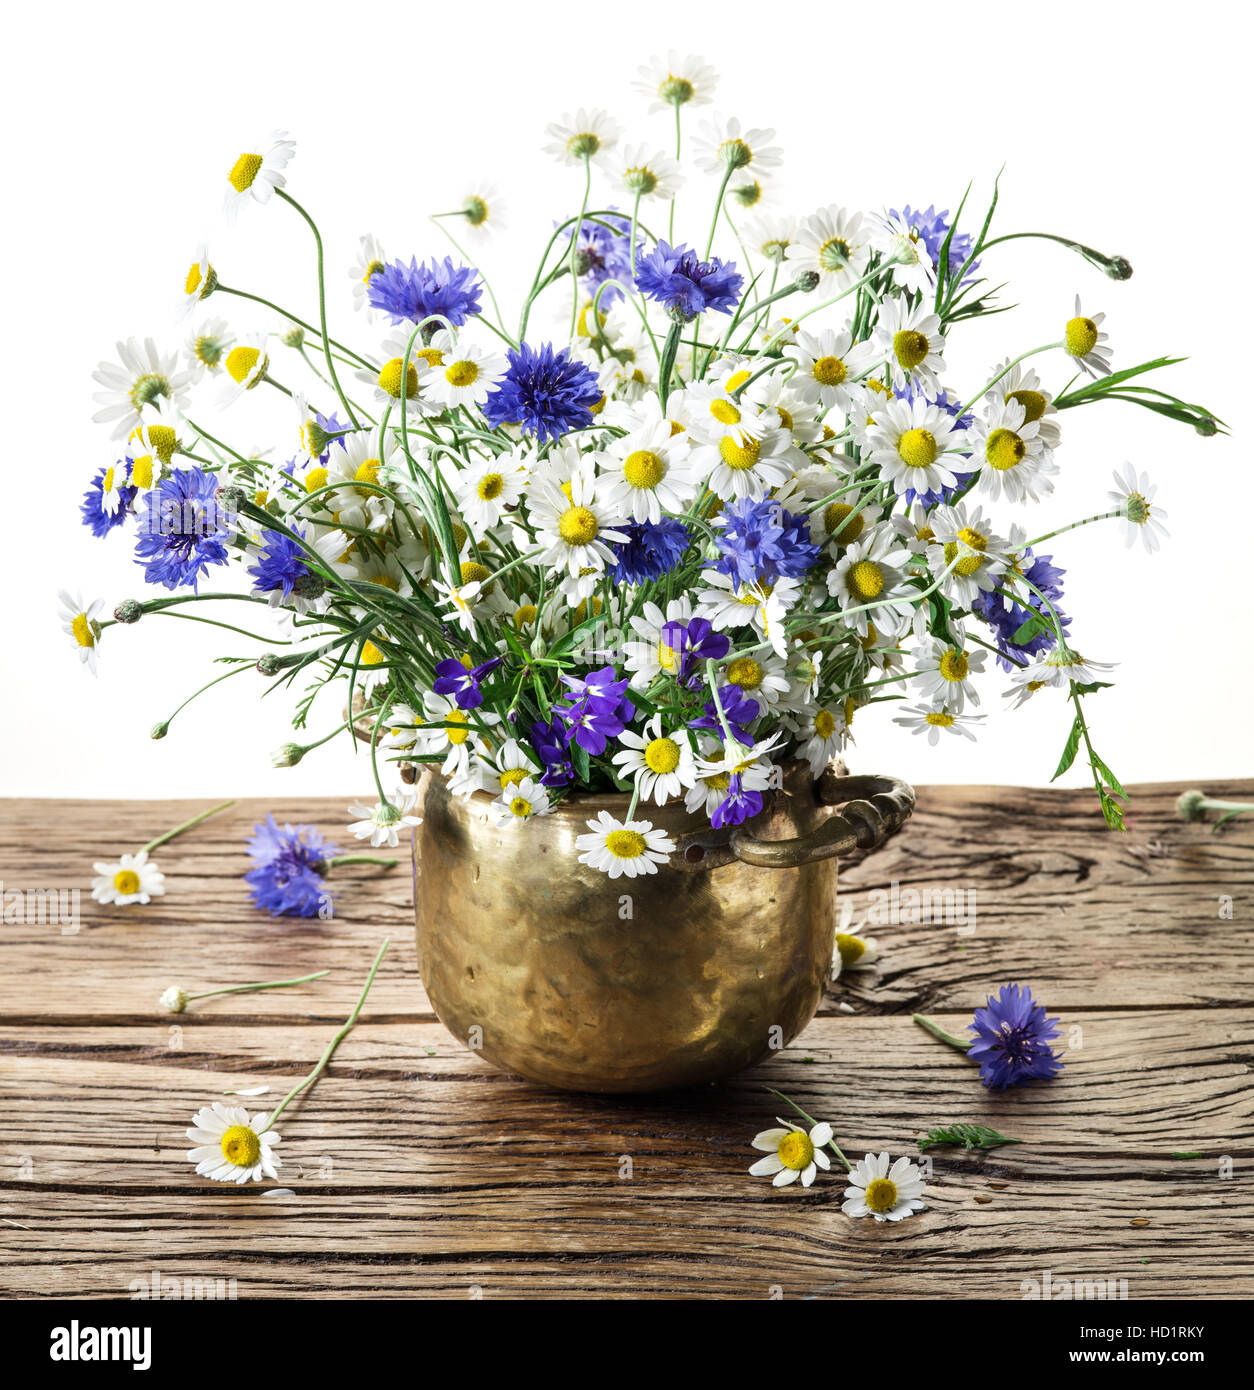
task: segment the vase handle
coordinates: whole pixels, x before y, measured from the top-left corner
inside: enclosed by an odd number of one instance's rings
[[[805,835],[783,840],[758,840],[745,825],[734,829],[728,842],[736,858],[745,863],[766,868],[791,868],[850,853],[855,849],[873,850],[899,830],[915,808],[914,788],[900,778],[872,775],[842,776],[829,766],[815,785],[816,796],[824,805],[842,805],[842,810]]]

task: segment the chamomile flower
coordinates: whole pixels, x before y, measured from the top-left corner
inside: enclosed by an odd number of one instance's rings
[[[474,636],[477,630],[476,609],[480,601],[480,596],[483,585],[480,579],[473,579],[453,585],[437,579],[432,582],[437,594],[437,605],[448,608],[448,616],[454,621],[469,635]]]
[[[101,361],[91,375],[104,389],[93,396],[102,408],[93,415],[94,422],[111,424],[113,438],[122,439],[143,422],[143,412],[166,404],[181,410],[185,404],[187,388],[191,379],[189,372],[179,370],[177,353],[161,353],[152,339],[130,338],[115,345],[120,364]]]
[[[770,738],[744,745],[734,739],[725,745],[714,738],[703,744],[695,763],[696,781],[685,793],[685,808],[690,814],[703,813],[712,819],[727,799],[734,778],[741,795],[757,796],[760,810],[761,793],[770,788],[775,776],[775,768],[769,755],[778,745],[781,735],[777,734]]]
[[[276,189],[284,188],[286,180],[283,171],[294,155],[295,144],[284,131],[274,131],[255,146],[241,153],[227,174],[230,186],[225,205],[228,216],[234,217],[242,205],[251,199],[263,204],[269,202]]]
[[[210,262],[207,249],[203,244],[197,249],[195,258],[186,273],[177,305],[177,315],[180,319],[185,318],[204,299],[214,292],[218,281],[216,272]]]
[[[660,807],[671,799],[681,796],[695,782],[696,774],[694,755],[687,731],[663,732],[661,714],[657,714],[643,726],[643,735],[626,728],[617,738],[623,749],[613,755],[612,762],[619,767],[620,776],[632,778],[638,786],[641,800],[653,799]]]
[[[359,840],[369,840],[373,847],[383,846],[398,847],[400,834],[405,830],[421,824],[422,818],[411,813],[416,801],[416,793],[400,789],[389,800],[376,802],[373,806],[362,803],[351,804],[348,809],[349,814],[360,818],[347,826],[347,831]]]
[[[1072,680],[1078,684],[1089,684],[1103,679],[1105,673],[1115,669],[1114,664],[1088,660],[1064,644],[1059,644],[1028,666],[1016,668],[1011,674],[1012,683],[1017,687],[1034,686],[1038,688],[1046,687],[1067,690]]]
[[[961,714],[942,705],[919,705],[905,707],[902,715],[894,718],[893,722],[917,734],[925,734],[929,745],[936,746],[943,731],[964,737],[974,742],[975,736],[970,726],[983,720],[984,716],[974,716]]]
[[[892,528],[887,526],[875,526],[862,538],[847,545],[826,578],[828,590],[861,636],[867,637],[872,618],[881,631],[894,634],[901,631],[906,622],[909,604],[895,602],[905,598],[911,592],[905,582],[909,554]]]
[[[527,483],[528,473],[523,459],[514,453],[481,459],[468,468],[459,470],[452,483],[459,510],[476,538],[482,540],[488,531],[499,524],[507,509],[516,506]]]
[[[103,904],[126,906],[134,903],[147,904],[153,896],[163,895],[165,886],[164,875],[149,858],[146,849],[133,854],[123,854],[117,862],[98,861],[93,864],[97,876],[93,878],[91,892],[94,900]]]
[[[407,411],[420,416],[434,407],[434,382],[432,358],[442,356],[439,348],[434,346],[440,335],[432,339],[432,347],[424,351],[420,337],[410,346],[411,331],[391,332],[382,342],[380,356],[384,359],[381,369],[363,368],[355,372],[355,378],[371,389],[375,402],[382,407],[398,408],[403,393]]]
[[[650,150],[644,146],[629,146],[624,148],[618,162],[616,181],[631,199],[652,197],[662,200],[672,200],[684,181],[678,162],[666,154]]]
[[[491,803],[491,812],[497,824],[502,827],[509,827],[532,818],[549,814],[552,808],[546,789],[531,776],[525,776],[521,780],[504,785],[499,796]]]
[[[1039,423],[1027,421],[1025,408],[1019,401],[994,395],[987,404],[982,417],[977,417],[967,430],[966,443],[970,450],[971,462],[979,468],[978,490],[995,499],[1004,496],[1009,502],[1038,501],[1053,490],[1052,475],[1058,471],[1040,436]]]
[[[823,1148],[833,1140],[834,1130],[828,1122],[817,1123],[808,1131],[788,1121],[778,1119],[779,1128],[765,1130],[757,1134],[751,1142],[754,1149],[766,1152],[767,1156],[753,1163],[748,1170],[752,1176],[771,1176],[775,1187],[787,1186],[799,1180],[804,1188],[812,1185],[819,1169],[828,1170],[831,1162]]]
[[[712,99],[717,76],[714,68],[695,56],[682,56],[672,49],[663,59],[652,57],[648,65],[640,66],[635,87],[650,98],[649,113],[672,107],[707,105]]]
[[[789,246],[797,239],[798,225],[795,218],[775,214],[759,213],[746,220],[743,230],[743,237],[746,245],[777,266],[784,262]]]
[[[507,364],[504,356],[489,352],[477,345],[464,340],[454,349],[450,348],[443,353],[443,360],[432,369],[430,393],[433,399],[452,410],[458,407],[481,404],[498,381],[505,375]]]
[[[488,183],[476,183],[466,193],[461,202],[459,211],[471,236],[481,240],[505,230],[508,225],[507,208],[496,185]]]
[[[98,644],[102,627],[97,617],[104,605],[104,599],[96,599],[85,605],[81,595],[72,595],[63,589],[58,594],[63,631],[74,639],[81,663],[86,663],[94,676],[97,672]]]
[[[903,295],[884,300],[872,341],[877,353],[888,358],[893,385],[900,388],[916,385],[932,394],[940,392],[938,374],[944,370],[943,354],[945,347],[939,316],[928,311],[926,299],[915,307]]]
[[[750,653],[733,656],[724,666],[721,677],[725,683],[734,686],[746,696],[756,702],[764,713],[774,709],[791,689],[784,659],[773,651],[767,653],[760,648]]]
[[[819,276],[817,291],[825,297],[848,287],[865,274],[869,251],[861,214],[847,211],[834,204],[805,218],[786,252],[786,266],[794,277],[808,273]]]
[[[846,1188],[842,1211],[852,1217],[872,1216],[877,1222],[902,1220],[923,1208],[923,1179],[920,1168],[903,1156],[890,1164],[889,1153],[883,1152],[876,1156],[869,1154],[852,1165],[848,1175],[850,1185]]]
[[[794,343],[787,348],[787,355],[797,363],[798,371],[789,383],[808,398],[816,401],[826,410],[849,411],[853,397],[850,391],[873,364],[867,343],[855,345],[848,330],[826,329],[815,335],[799,331]]]
[[[221,403],[224,407],[238,400],[245,392],[255,389],[264,379],[270,364],[267,349],[267,336],[263,333],[251,333],[244,336],[227,354],[223,362],[225,378],[222,383]]]
[[[991,591],[996,588],[1007,567],[1007,542],[995,533],[979,507],[970,512],[964,502],[951,507],[936,507],[930,515],[930,523],[935,539],[929,547],[929,560],[934,575],[939,578],[948,567],[949,571],[941,581],[941,591],[967,608],[971,609],[980,591]]]
[[[1064,336],[1064,348],[1086,374],[1096,378],[1111,373],[1111,351],[1106,345],[1109,335],[1098,330],[1106,315],[1099,313],[1090,317],[1083,315],[1080,298],[1077,294],[1075,301],[1075,315],[1066,324]]]
[[[841,913],[835,937],[832,963],[831,980],[837,980],[846,971],[859,971],[871,968],[879,959],[878,944],[875,938],[859,936],[850,930],[853,926],[853,910],[851,902],[846,899],[841,903]]]
[[[645,414],[635,429],[611,443],[598,480],[607,505],[618,515],[630,516],[634,521],[660,523],[663,512],[683,513],[696,495],[698,484],[690,458],[690,447],[685,434],[674,434],[669,420],[659,414]]]
[[[797,755],[809,763],[812,772],[816,778],[838,758],[844,747],[848,732],[842,705],[820,707],[807,711],[797,726],[798,745]]]
[[[930,638],[911,653],[916,668],[911,683],[919,688],[928,699],[955,712],[961,712],[967,699],[978,705],[979,697],[969,678],[974,674],[982,674],[986,657],[984,650],[966,650],[959,632],[959,644],[954,646],[939,638]]]
[[[869,232],[870,241],[882,252],[885,266],[890,266],[895,284],[911,293],[918,292],[922,294],[925,302],[936,288],[936,274],[929,249],[919,230],[894,212],[879,218],[870,219]]]
[[[1147,553],[1154,553],[1159,547],[1161,538],[1166,538],[1169,534],[1161,520],[1168,514],[1153,501],[1158,488],[1150,484],[1147,473],[1138,474],[1131,463],[1126,463],[1122,475],[1117,469],[1113,475],[1117,487],[1107,495],[1121,509],[1126,545],[1132,547],[1139,535]]]
[[[510,738],[499,749],[487,754],[479,767],[484,788],[497,794],[504,793],[528,780],[537,778],[543,769],[534,754],[530,755],[516,739]]]
[[[752,170],[753,177],[761,177],[782,163],[781,149],[770,144],[775,135],[774,130],[752,128],[742,130],[739,120],[733,117],[724,120],[717,118],[704,122],[694,142],[697,164],[706,173],[723,175],[730,171]]]
[[[703,587],[696,591],[697,615],[710,621],[717,631],[751,624],[770,644],[777,656],[784,658],[787,654],[787,641],[783,621],[801,596],[801,582],[789,577],[780,577],[772,583],[761,582],[751,585],[738,585],[733,577],[714,570],[705,570],[702,574]]]
[[[645,820],[619,821],[603,809],[596,818],[587,821],[588,832],[577,837],[575,843],[580,863],[604,872],[612,879],[623,877],[633,878],[645,874],[656,874],[658,865],[667,862],[669,856],[676,848],[675,841]]]
[[[221,370],[229,353],[236,341],[235,336],[230,331],[225,319],[212,318],[189,330],[185,342],[189,381],[198,383],[206,374],[214,374]]]
[[[1010,365],[1004,358],[993,370],[992,376],[997,381],[989,394],[995,398],[1018,402],[1023,407],[1025,423],[1038,425],[1038,435],[1047,450],[1057,449],[1061,440],[1061,431],[1057,420],[1058,412],[1053,396],[1044,390],[1035,370],[1022,364]]]
[[[670,646],[664,631],[668,623],[687,623],[694,616],[691,598],[682,596],[668,602],[665,612],[651,601],[644,602],[640,614],[630,618],[630,626],[636,636],[625,643],[623,657],[625,669],[631,673],[631,689],[644,690],[661,674],[676,675],[680,665],[680,654]]]
[[[578,165],[585,160],[601,163],[616,144],[619,136],[619,126],[608,114],[601,110],[579,108],[573,115],[565,114],[560,121],[552,123],[545,130],[551,141],[543,150],[568,165]]]
[[[592,456],[580,456],[573,469],[569,484],[569,493],[547,486],[538,496],[532,491],[529,506],[538,544],[544,547],[540,560],[575,577],[584,569],[599,571],[616,559],[608,543],[624,543],[628,538],[624,531],[614,529],[622,514],[600,495]]]
[[[251,1180],[259,1181],[264,1177],[277,1178],[281,1160],[272,1150],[281,1140],[281,1135],[267,1128],[269,1113],[258,1113],[250,1119],[246,1109],[214,1102],[212,1106],[203,1108],[194,1114],[186,1136],[198,1146],[187,1152],[187,1160],[195,1165],[197,1174],[216,1180],[242,1184]]]
[[[364,234],[359,239],[359,248],[348,271],[351,280],[354,309],[365,313],[367,322],[373,322],[379,313],[370,306],[368,295],[369,283],[373,277],[386,269],[387,259],[382,245],[373,234]]]
[[[788,430],[769,426],[769,416],[762,416],[758,421],[744,423],[738,433],[730,428],[722,432],[716,441],[698,443],[691,454],[691,467],[698,477],[704,477],[711,491],[724,500],[749,498],[760,501],[769,490],[786,482],[792,471],[792,465],[787,456],[793,448],[792,438]],[[740,408],[746,414],[753,407],[746,401]]]

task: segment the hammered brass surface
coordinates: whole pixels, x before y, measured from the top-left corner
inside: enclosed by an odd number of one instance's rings
[[[837,859],[787,869],[765,869],[738,862],[694,874],[663,865],[657,874],[616,880],[578,863],[574,842],[601,808],[622,819],[628,802],[624,796],[573,795],[549,816],[499,830],[487,817],[488,797],[453,798],[442,777],[425,768],[416,786],[423,823],[414,833],[415,906],[420,976],[441,1020],[455,1036],[501,1068],[556,1087],[591,1092],[656,1091],[699,1084],[736,1073],[788,1042],[808,1024],[817,1008],[831,963],[836,917]],[[794,763],[771,807],[750,824],[759,840],[786,839],[806,833],[833,813],[817,799],[808,766]],[[647,809],[647,818],[675,837],[704,823],[677,803]]]

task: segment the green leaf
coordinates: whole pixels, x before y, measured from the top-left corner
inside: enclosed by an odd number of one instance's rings
[[[1175,1151],[1171,1153],[1171,1158],[1180,1160],[1200,1158],[1204,1156],[1200,1151]]]
[[[581,782],[585,784],[589,781],[589,754],[578,742],[572,741],[570,745],[571,758],[574,769]]]
[[[1055,780],[1069,769],[1075,761],[1078,750],[1083,728],[1082,719],[1077,715],[1073,721],[1072,728],[1066,743],[1057,768],[1050,781]]]
[[[1052,631],[1050,624],[1038,613],[1033,612],[1028,617],[1013,634],[1011,640],[1012,644],[1018,646],[1024,646],[1034,638],[1043,633]]]
[[[1121,797],[1127,798],[1127,793],[1115,775],[1098,755],[1094,753],[1092,761],[1092,766],[1105,780],[1113,791]]]
[[[1101,688],[1113,688],[1113,683],[1109,682],[1096,681],[1084,684],[1076,684],[1075,689],[1076,693],[1081,695],[1090,694]]]
[[[1010,1144],[1018,1144],[1023,1141],[1003,1135],[994,1129],[971,1123],[958,1123],[930,1130],[918,1144],[919,1151],[923,1152],[933,1146],[962,1144],[965,1150],[988,1149]]]

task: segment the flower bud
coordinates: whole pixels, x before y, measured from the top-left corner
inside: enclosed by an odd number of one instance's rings
[[[132,624],[138,621],[145,611],[143,603],[133,599],[128,599],[120,602],[115,608],[113,614],[114,620],[121,624]]]
[[[162,993],[159,1000],[160,1005],[168,1011],[176,1013],[183,1012],[190,998],[183,989],[177,986],[171,986]]]
[[[820,277],[817,271],[807,270],[798,274],[794,282],[800,292],[808,293],[814,290],[819,283]]]
[[[271,755],[271,762],[274,769],[295,766],[300,762],[306,750],[303,746],[289,742],[274,750]]]
[[[1129,261],[1121,256],[1111,257],[1105,268],[1105,272],[1109,278],[1122,281],[1132,278],[1133,269]]]
[[[281,342],[286,346],[297,350],[303,346],[305,338],[305,330],[298,325],[287,324],[280,335]]]
[[[280,658],[276,653],[264,653],[257,659],[256,666],[257,671],[264,676],[273,676],[278,674],[282,668]]]
[[[169,721],[162,721],[154,725],[150,732],[150,737],[154,740],[159,740],[164,738],[168,734],[169,725]]]
[[[1188,790],[1177,799],[1176,806],[1177,812],[1184,821],[1195,821],[1204,819],[1205,815],[1204,804],[1206,798],[1204,793],[1198,790]]]

